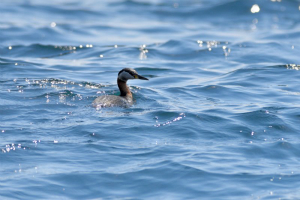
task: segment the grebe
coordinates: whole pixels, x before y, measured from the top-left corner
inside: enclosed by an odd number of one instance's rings
[[[133,99],[132,94],[129,88],[126,83],[127,83],[127,80],[132,79],[137,79],[148,80],[148,79],[142,76],[138,75],[138,74],[134,69],[128,68],[123,68],[118,74],[117,82],[120,92],[120,96],[112,95],[105,95],[98,97],[93,101],[92,105],[95,107],[111,107],[115,106],[122,107],[128,107],[132,105],[133,103]]]

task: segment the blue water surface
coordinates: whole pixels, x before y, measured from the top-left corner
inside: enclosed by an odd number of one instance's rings
[[[0,199],[300,199],[300,70],[300,0],[138,0],[64,0],[41,1],[37,0],[1,0],[0,14]],[[119,94],[116,82],[118,72],[125,67],[133,68],[150,81],[132,80],[128,81],[136,103],[130,108],[112,108],[96,109],[90,105],[97,96],[109,94]]]

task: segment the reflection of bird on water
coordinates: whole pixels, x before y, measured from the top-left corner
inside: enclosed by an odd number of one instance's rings
[[[106,95],[98,97],[93,101],[93,106],[98,107],[110,107],[115,106],[124,107],[128,107],[132,105],[133,103],[133,99],[132,94],[129,88],[126,83],[127,83],[127,80],[132,79],[137,79],[148,80],[148,79],[142,76],[138,75],[138,74],[134,69],[128,68],[124,68],[118,73],[118,77],[117,81],[120,92],[120,96],[112,95]]]

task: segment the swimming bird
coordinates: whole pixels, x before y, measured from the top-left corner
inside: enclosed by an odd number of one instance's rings
[[[92,103],[94,107],[111,107],[115,106],[120,107],[128,107],[132,105],[133,103],[133,99],[132,94],[128,86],[127,85],[127,80],[132,79],[150,80],[138,74],[134,69],[128,68],[123,68],[118,74],[117,83],[120,91],[120,95],[119,96],[113,95],[104,95],[96,98]]]

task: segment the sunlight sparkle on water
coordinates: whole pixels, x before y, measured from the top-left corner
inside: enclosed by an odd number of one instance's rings
[[[199,45],[199,47],[202,47],[203,45],[203,41],[198,40],[197,42]]]
[[[54,22],[52,22],[51,25],[51,27],[56,27],[56,23]]]
[[[256,4],[254,4],[251,8],[251,12],[254,13],[258,13],[260,11],[260,7]]]
[[[296,70],[300,70],[300,65],[292,64],[287,64],[286,67],[287,69]]]
[[[144,43],[140,48],[139,50],[141,51],[139,57],[142,61],[142,59],[147,59],[147,57],[146,53],[148,53],[148,49],[147,51],[146,46]]]
[[[174,118],[174,119],[166,121],[168,122],[163,123],[157,123],[159,121],[156,120],[157,125],[156,123],[154,126],[157,127],[173,124],[171,123],[182,120],[185,116],[186,117],[185,113],[180,113],[179,116]],[[157,117],[154,118],[157,119],[159,118]]]

